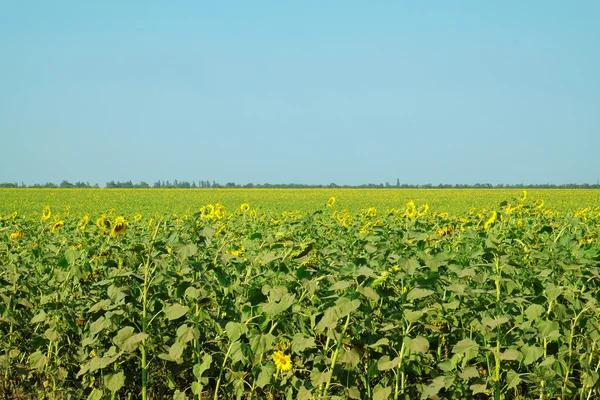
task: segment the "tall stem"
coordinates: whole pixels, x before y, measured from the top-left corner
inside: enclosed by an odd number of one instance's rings
[[[148,328],[147,309],[147,302],[150,278],[150,261],[152,250],[152,246],[155,239],[162,220],[158,222],[153,234],[149,248],[146,262],[144,266],[144,281],[142,295],[142,319],[141,323],[142,327],[142,333],[146,333]],[[147,382],[148,378],[147,369],[147,352],[146,339],[143,339],[140,346],[141,356],[141,369],[142,391],[141,396],[143,400],[147,400]]]

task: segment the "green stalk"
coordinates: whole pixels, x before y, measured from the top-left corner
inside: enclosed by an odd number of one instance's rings
[[[156,236],[162,220],[157,223],[148,251],[147,259],[144,268],[144,282],[142,300],[142,333],[147,333],[148,323],[147,302],[150,277],[150,260],[152,249],[152,245]],[[147,400],[147,383],[148,379],[147,366],[148,366],[147,359],[147,352],[146,339],[143,339],[140,346],[141,358],[141,369],[142,391],[142,400]]]
[[[339,351],[342,345],[342,342],[350,320],[350,314],[348,314],[343,328],[341,333],[340,340],[339,340],[332,356],[332,363],[330,369],[330,374],[327,382],[322,393],[323,397],[327,392],[331,383],[332,378],[334,369]]]
[[[396,374],[395,390],[394,395],[394,400],[398,400],[399,393],[404,393],[404,379],[403,362],[402,362],[405,349],[405,344],[403,340],[399,355],[400,361],[400,362],[397,367],[398,370]],[[401,389],[399,388],[400,382],[401,379],[402,386]]]
[[[232,348],[234,342],[231,342],[229,346],[226,354],[222,364],[216,384],[215,391],[213,399],[218,400],[219,398],[219,389],[222,376],[227,361],[231,352]]]

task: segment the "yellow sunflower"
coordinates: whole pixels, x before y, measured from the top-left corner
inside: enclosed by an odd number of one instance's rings
[[[336,200],[337,199],[333,196],[331,196],[328,200],[326,205],[327,207],[331,207],[335,204]]]
[[[107,219],[106,221],[106,217],[103,213],[102,216],[96,220],[96,226],[100,229],[105,229],[110,228],[110,223]]]
[[[239,212],[243,213],[247,212],[250,208],[250,205],[247,203],[242,203],[239,208]]]
[[[415,215],[416,211],[416,206],[414,201],[412,200],[408,202],[406,206],[405,215],[412,219]]]
[[[53,226],[51,232],[52,230],[52,234],[53,233],[57,231],[64,226],[64,221],[62,220],[58,220]]]
[[[51,216],[52,213],[51,212],[50,205],[49,207],[48,205],[44,207],[42,214],[42,219],[44,220],[48,220]]]
[[[274,362],[277,369],[284,372],[289,371],[292,369],[292,365],[291,358],[287,355],[285,355],[283,351],[277,351],[273,353],[272,357]]]
[[[111,233],[112,236],[115,237],[119,236],[125,233],[128,227],[128,224],[124,217],[120,216],[113,221],[113,227]]]
[[[18,240],[23,238],[26,236],[25,232],[19,231],[20,232],[15,232],[10,234],[9,239],[10,240]]]
[[[497,213],[498,212],[494,211],[493,212],[489,219],[485,222],[484,227],[486,230],[496,221],[497,217]]]

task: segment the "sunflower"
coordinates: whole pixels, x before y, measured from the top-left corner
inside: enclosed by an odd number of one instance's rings
[[[274,362],[277,369],[284,372],[289,371],[292,369],[292,364],[291,359],[289,356],[285,355],[283,351],[277,351],[273,353],[272,357]]]
[[[110,228],[110,223],[106,218],[104,214],[102,214],[102,216],[96,220],[96,226],[100,229],[105,229]]]
[[[89,216],[86,214],[80,221],[78,225],[78,229],[82,232],[84,232],[87,225],[89,221]]]
[[[247,203],[242,203],[239,208],[239,212],[243,213],[247,212],[250,208],[250,205]]]
[[[412,219],[415,215],[416,211],[416,206],[414,201],[412,200],[408,202],[406,206],[405,215]]]
[[[128,227],[128,224],[124,218],[125,217],[119,216],[113,221],[113,226],[111,234],[114,237],[120,236],[120,235],[124,234]]]
[[[23,238],[26,236],[25,232],[19,231],[20,232],[15,232],[10,234],[9,239],[10,240],[18,240]]]
[[[375,207],[370,207],[366,210],[366,214],[364,214],[368,217],[375,217],[377,215],[377,211]]]
[[[327,207],[331,207],[335,204],[336,200],[337,199],[333,196],[331,196],[328,200],[326,205]]]
[[[57,231],[64,226],[64,221],[62,220],[58,220],[53,226],[51,231],[53,232],[53,233]]]
[[[495,210],[490,217],[484,224],[484,229],[486,229],[486,231],[489,227],[491,225],[495,222],[497,218],[497,214]]]
[[[51,212],[50,205],[49,207],[48,205],[44,207],[42,214],[42,219],[44,220],[48,220],[51,216],[52,213]]]

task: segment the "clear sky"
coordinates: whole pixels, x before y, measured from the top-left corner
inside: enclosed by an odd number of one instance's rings
[[[417,184],[462,183],[597,183],[600,171],[600,0],[412,1],[169,1],[0,1],[0,182],[37,183],[83,180],[104,185],[106,181],[207,180],[221,182],[351,184],[397,182]]]

